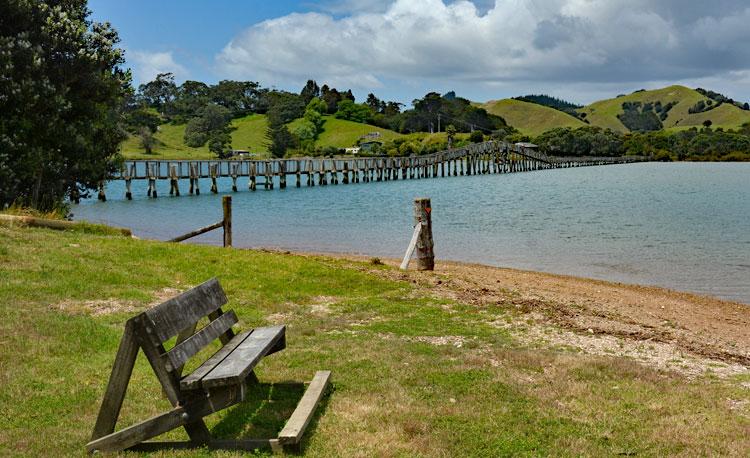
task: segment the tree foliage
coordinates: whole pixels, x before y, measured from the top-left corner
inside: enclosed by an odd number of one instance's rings
[[[372,116],[372,110],[365,104],[355,104],[352,100],[346,99],[339,102],[337,111],[334,116],[338,119],[342,119],[360,123],[366,123],[368,119]]]
[[[84,195],[99,184],[113,169],[119,158],[118,148],[125,135],[122,125],[121,108],[129,87],[130,74],[120,66],[124,63],[122,50],[117,48],[118,35],[110,25],[90,22],[86,0],[50,0],[44,1],[4,0],[0,17],[0,148],[0,204],[4,206],[14,202],[44,210],[60,206],[66,196]]]
[[[223,106],[215,104],[209,104],[202,108],[197,116],[191,119],[187,124],[184,135],[184,141],[186,145],[193,147],[200,147],[204,145],[208,142],[210,151],[222,157],[227,144],[231,143],[231,128],[230,126],[231,114],[230,110]]]
[[[576,129],[566,128],[553,129],[533,139],[546,154],[562,156],[610,156],[637,155],[652,156],[659,160],[750,160],[750,124],[747,132],[742,129],[735,131],[727,131],[705,127],[700,130],[696,128],[675,132],[664,131],[654,132],[638,132],[623,134],[611,130],[594,127],[585,127]]]

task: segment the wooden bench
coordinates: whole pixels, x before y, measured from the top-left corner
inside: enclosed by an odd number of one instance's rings
[[[213,279],[144,312],[127,321],[91,440],[86,447],[88,452],[133,449],[150,450],[162,448],[187,448],[201,446],[217,449],[235,449],[250,450],[268,446],[277,451],[287,444],[298,444],[329,381],[330,371],[318,371],[286,425],[277,438],[267,439],[215,440],[203,420],[205,416],[244,401],[249,384],[258,382],[253,370],[261,359],[285,348],[285,326],[264,327],[235,334],[231,327],[239,321],[233,310],[225,313],[220,308],[228,302],[226,296],[217,279]],[[169,411],[115,432],[115,427],[139,349],[143,351],[173,408]],[[188,375],[182,376],[182,370],[186,362],[218,337],[223,346]],[[186,442],[144,442],[149,439],[183,426],[191,440]],[[210,319],[208,324],[196,331],[197,323],[206,315]],[[175,345],[168,351],[163,344],[176,336]]]

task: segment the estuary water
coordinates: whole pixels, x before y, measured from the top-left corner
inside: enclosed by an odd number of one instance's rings
[[[271,247],[293,250],[354,253],[388,257],[402,257],[412,233],[412,204],[414,197],[431,197],[436,258],[666,287],[750,303],[750,163],[641,163],[633,164],[538,171],[522,173],[320,186],[296,188],[292,177],[286,190],[247,192],[247,177],[237,180],[241,191],[233,194],[233,242],[237,247]],[[209,194],[210,180],[201,181],[201,196],[187,196],[187,181],[180,182],[182,197],[169,197],[167,180],[158,182],[159,199],[146,198],[146,180],[133,181],[134,201],[124,200],[124,182],[108,183],[106,204],[92,199],[73,206],[74,218],[131,228],[139,238],[168,239],[221,220],[221,195],[231,191],[231,179],[219,179],[219,195]],[[221,244],[221,230],[192,239],[194,243]]]

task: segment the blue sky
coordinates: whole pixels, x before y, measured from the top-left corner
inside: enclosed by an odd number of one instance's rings
[[[149,80],[159,72],[172,71],[179,82],[189,79],[213,82],[223,79],[253,80],[270,87],[298,91],[309,77],[341,89],[351,88],[360,101],[370,91],[385,99],[409,102],[429,91],[455,90],[461,96],[480,101],[533,93],[546,93],[583,103],[643,88],[654,88],[676,83],[714,89],[742,101],[750,100],[750,9],[747,0],[474,0],[344,0],[306,1],[90,0],[94,20],[111,22],[119,32],[136,84]]]
[[[237,34],[246,27],[264,20],[285,15],[300,9],[301,2],[286,0],[261,1],[217,0],[88,0],[94,21],[110,21],[119,33],[123,45],[128,51],[151,52],[172,52],[175,61],[186,68],[190,79],[205,81],[216,81],[222,79],[221,74],[214,71],[213,64],[215,54]]]

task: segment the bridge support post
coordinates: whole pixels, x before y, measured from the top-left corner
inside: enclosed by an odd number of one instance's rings
[[[218,192],[217,182],[218,168],[218,164],[214,164],[209,166],[210,176],[212,183],[211,188],[211,192],[215,194],[219,193]]]

